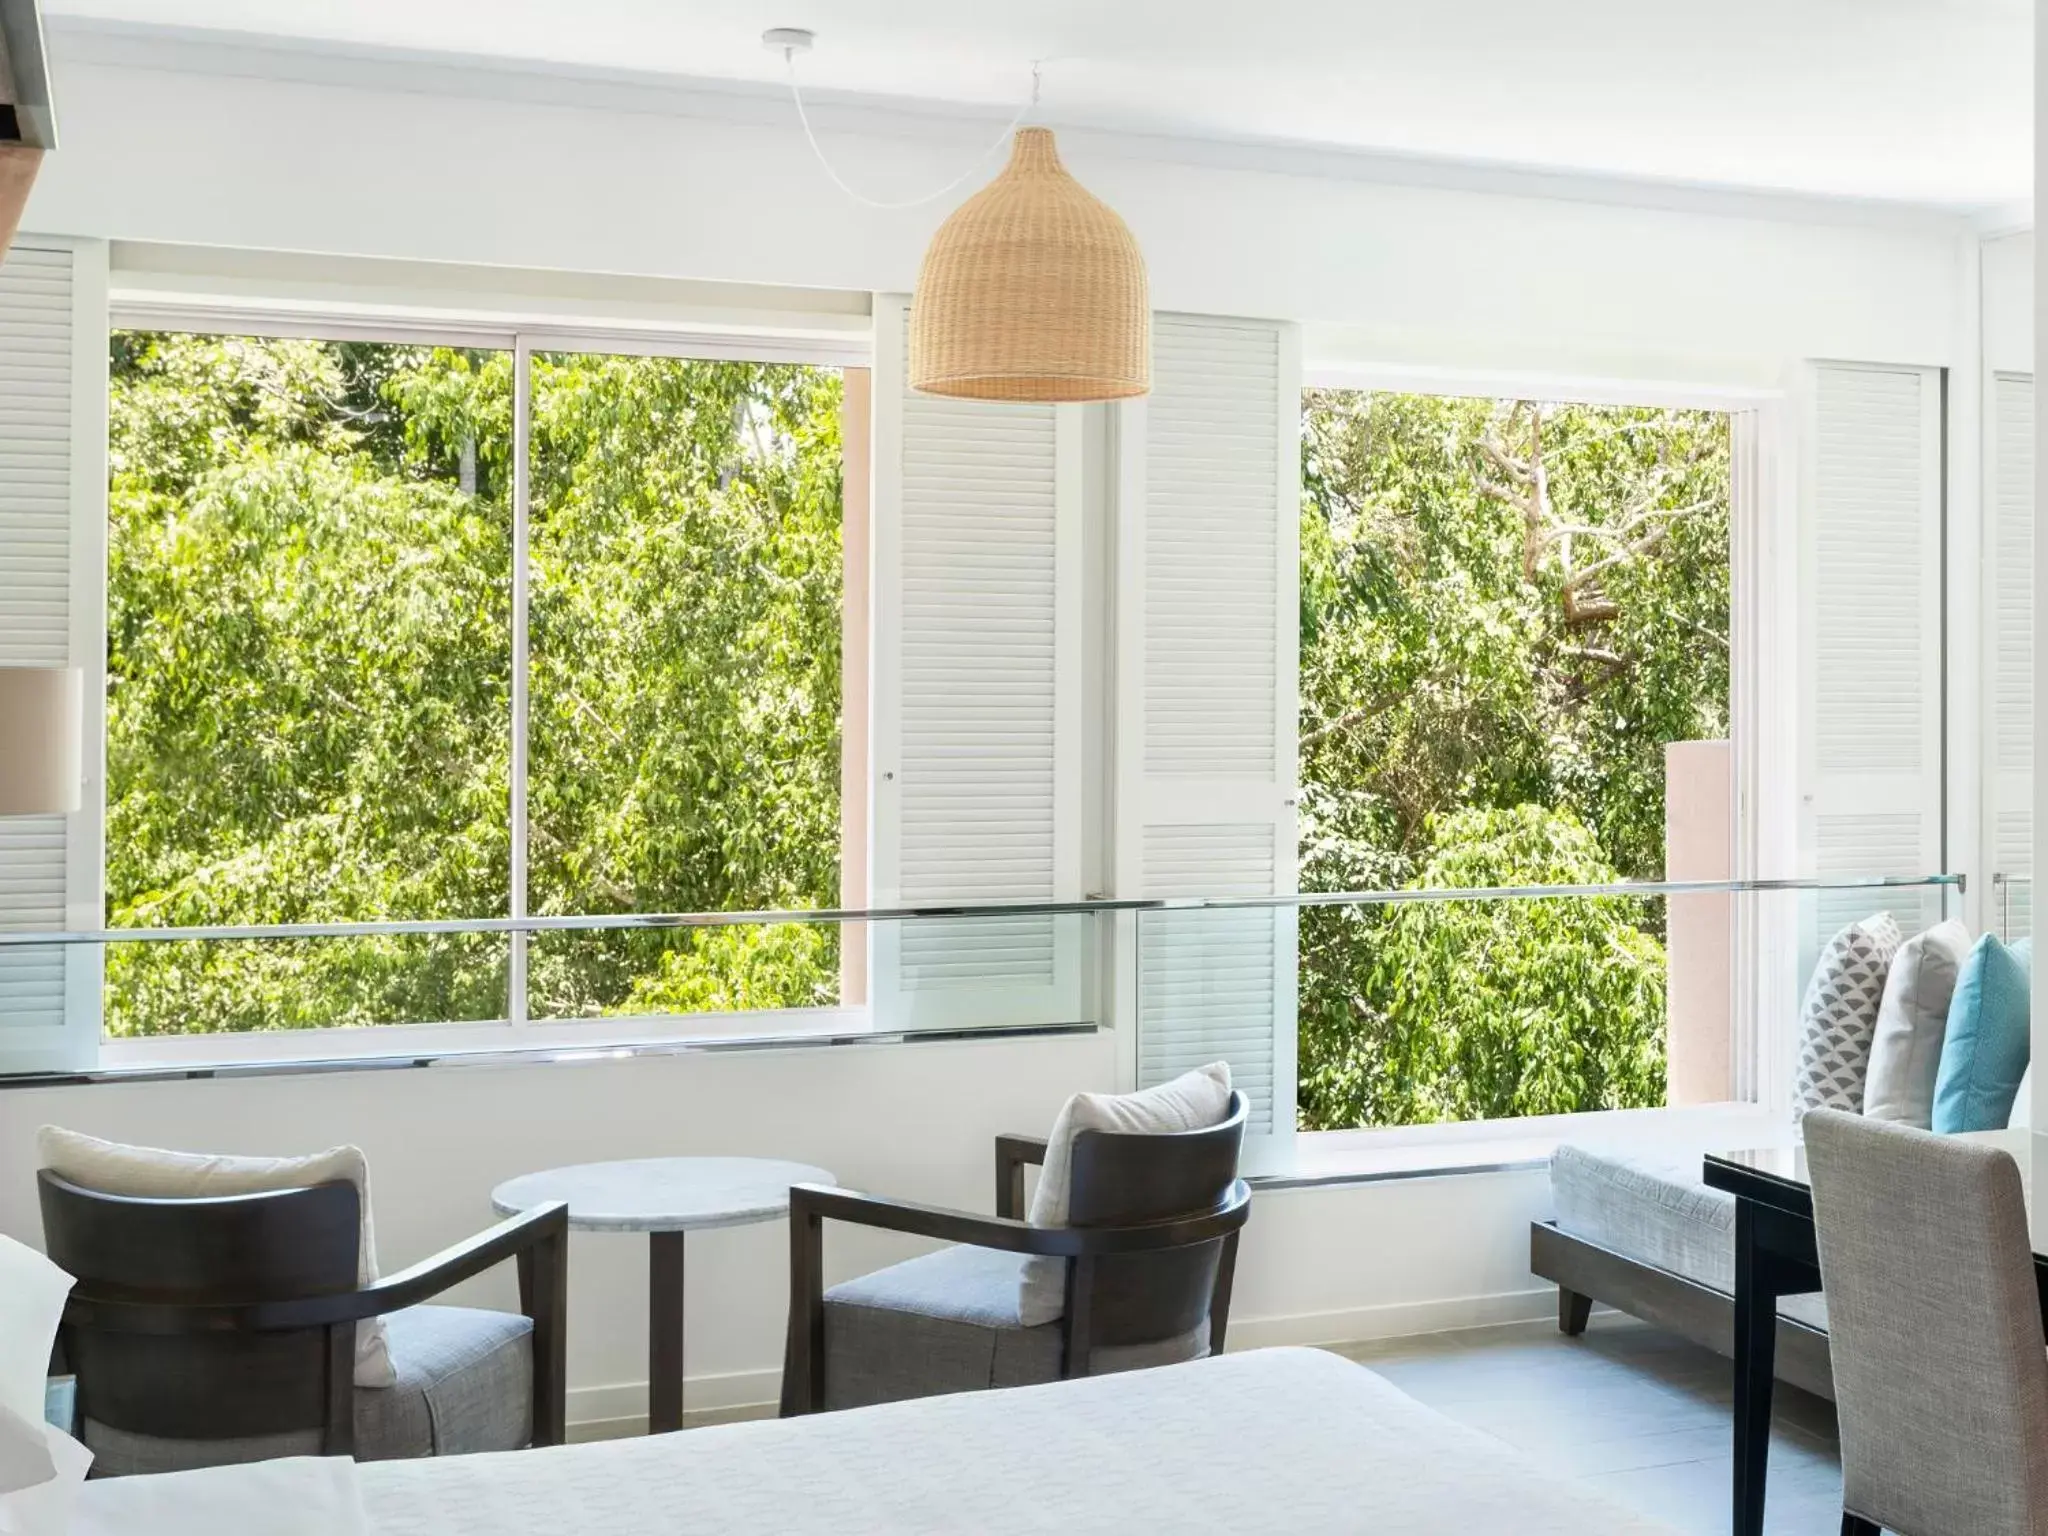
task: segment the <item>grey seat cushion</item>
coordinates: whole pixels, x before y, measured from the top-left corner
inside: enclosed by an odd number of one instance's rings
[[[1734,1285],[1734,1196],[1705,1186],[1701,1176],[1702,1158],[1696,1151],[1646,1154],[1566,1143],[1555,1150],[1550,1166],[1555,1216],[1560,1229],[1628,1257],[1732,1295]],[[1825,1331],[1825,1304],[1818,1294],[1783,1298],[1779,1313]]]
[[[825,1401],[832,1410],[944,1393],[1043,1383],[1060,1379],[1063,1343],[1060,1322],[1024,1327],[1019,1316],[1020,1279],[1027,1257],[963,1245],[944,1249],[837,1285],[825,1292]],[[1154,1343],[1092,1350],[1089,1374],[1105,1374],[1197,1359],[1208,1353],[1207,1321],[1188,1333]]]
[[[532,1322],[524,1316],[467,1308],[420,1306],[393,1313],[386,1320],[396,1385],[355,1390],[356,1460],[380,1460],[517,1449],[531,1442]],[[94,1453],[94,1476],[132,1475],[322,1453],[317,1430],[227,1440],[192,1440],[136,1435],[85,1418],[83,1440]]]

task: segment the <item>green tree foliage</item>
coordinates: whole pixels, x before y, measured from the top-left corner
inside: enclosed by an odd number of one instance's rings
[[[535,359],[531,840],[536,912],[763,910],[837,905],[840,842],[840,377],[814,368],[554,355]],[[688,936],[612,932],[536,947],[529,989],[535,1016],[662,1010],[696,994],[748,1000],[731,1006],[810,1006],[837,998],[837,930],[780,927]]]
[[[109,918],[126,927],[466,916],[510,908],[512,360],[492,351],[134,334],[113,342],[109,661]],[[1302,583],[1304,885],[1311,889],[1589,880],[1660,873],[1663,742],[1726,731],[1727,423],[1714,415],[1317,392],[1307,402]],[[798,908],[833,904],[837,895],[841,599],[839,377],[803,367],[544,354],[533,361],[528,899],[537,913]],[[1655,1102],[1662,1023],[1659,915],[1643,903],[1603,900],[1312,911],[1302,916],[1302,1115],[1311,1127]],[[117,1034],[325,1026],[502,1015],[508,945],[493,938],[120,946],[109,951],[108,1024]],[[836,996],[837,933],[778,925],[536,937],[529,954],[529,1008],[541,1017],[812,1005]]]
[[[511,373],[507,354],[423,348],[137,334],[116,336],[112,355],[109,628],[109,919],[116,927],[468,916],[509,910]],[[806,367],[565,356],[536,363],[532,556],[532,903],[535,911],[694,910],[831,904],[838,890],[839,377]],[[496,1017],[505,1010],[503,940],[462,938],[113,947],[109,953],[108,1028],[120,1034]],[[814,1003],[837,989],[832,936],[723,930],[715,934],[552,937],[533,949],[536,1012],[640,1011],[690,996],[746,999],[736,1007]]]
[[[1317,930],[1349,953],[1315,958],[1339,964],[1370,1002],[1373,1028],[1324,1030],[1319,1012],[1304,1029],[1302,1100],[1323,1124],[1363,1125],[1546,1114],[1659,1104],[1663,1095],[1664,955],[1651,926],[1652,902],[1634,897],[1400,903],[1367,917],[1344,917]],[[1510,809],[1471,808],[1446,815],[1431,826],[1436,850],[1420,870],[1416,887],[1446,889],[1611,882],[1617,875],[1589,831],[1567,813],[1527,803]]]
[[[1533,874],[1445,882],[1444,871],[1564,867],[1577,858],[1536,859],[1472,812],[1544,818],[1543,846],[1584,852],[1583,866],[1634,879],[1662,876],[1664,744],[1726,735],[1728,684],[1728,431],[1721,414],[1311,390],[1305,406],[1301,624],[1303,888],[1330,890],[1551,879]],[[1647,1014],[1574,1045],[1555,1024],[1588,992],[1563,960],[1549,974],[1557,994],[1535,1012],[1525,984],[1497,993],[1482,955],[1544,952],[1564,904],[1492,902],[1486,921],[1529,930],[1515,946],[1498,933],[1474,951],[1458,999],[1518,997],[1520,1070],[1478,1072],[1481,1057],[1417,1054],[1410,1036],[1424,995],[1395,985],[1404,965],[1433,976],[1446,951],[1423,949],[1414,908],[1305,911],[1301,926],[1301,1120],[1309,1128],[1526,1113],[1533,1101],[1563,1108],[1661,1101],[1661,1071],[1585,1055],[1596,1041],[1646,1039]],[[1615,955],[1661,957],[1661,909],[1591,904],[1582,916],[1607,926]],[[1452,913],[1433,934],[1481,939]],[[1451,1036],[1473,1033],[1447,1013]]]

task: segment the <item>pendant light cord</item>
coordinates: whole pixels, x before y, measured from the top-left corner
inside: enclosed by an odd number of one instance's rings
[[[944,198],[967,182],[1008,140],[1024,119],[1040,102],[1041,60],[1031,62],[1032,87],[1029,99],[1017,112],[991,145],[974,158],[957,178],[930,194],[904,200],[880,200],[868,196],[849,184],[832,165],[822,148],[807,113],[797,78],[796,48],[784,46],[784,53],[792,96],[807,140],[822,169],[837,188],[852,200],[872,209],[894,211],[916,208]]]

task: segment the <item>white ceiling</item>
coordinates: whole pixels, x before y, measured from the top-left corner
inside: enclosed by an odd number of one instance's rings
[[[1283,141],[1587,172],[1975,207],[2025,200],[2032,195],[2032,6],[2029,0],[1000,0],[384,0],[44,0],[48,13],[741,81],[779,81],[783,64],[758,43],[769,25],[811,26],[821,41],[801,67],[805,83],[826,90],[998,107],[1023,101],[1030,58],[1045,58],[1042,121],[1217,139]]]

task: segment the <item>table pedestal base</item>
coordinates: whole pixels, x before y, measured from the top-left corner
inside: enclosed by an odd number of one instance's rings
[[[683,1428],[684,1368],[685,1235],[683,1231],[649,1233],[649,1380],[648,1431],[653,1435]]]

